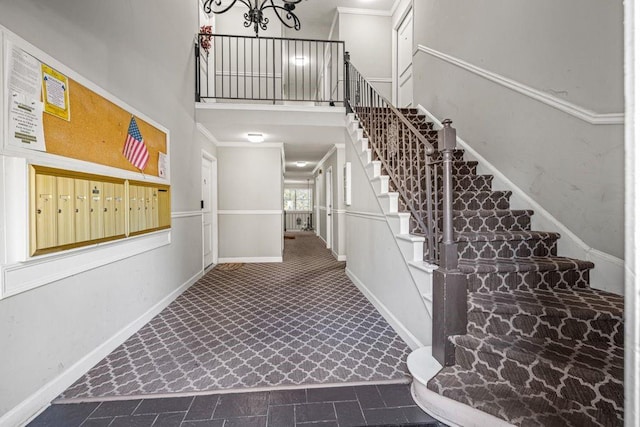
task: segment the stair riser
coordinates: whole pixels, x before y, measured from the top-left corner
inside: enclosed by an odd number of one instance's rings
[[[454,194],[453,207],[454,210],[510,210],[510,192],[480,192],[478,193],[460,193]],[[440,196],[439,201],[439,208],[442,209],[442,199]]]
[[[454,217],[453,222],[454,231],[459,232],[481,232],[504,231],[529,231],[531,227],[530,215],[526,214],[514,215],[510,214],[499,216],[476,216],[466,217],[462,216]]]
[[[562,271],[547,271],[541,272],[537,271],[515,272],[483,273],[477,273],[467,274],[468,282],[468,288],[470,292],[483,292],[519,290],[566,288],[585,288],[589,287],[589,269],[579,270],[570,269]]]
[[[472,310],[468,314],[468,332],[479,332],[498,335],[522,336],[535,338],[567,339],[600,342],[620,346],[624,344],[624,328],[622,322],[617,319],[584,319],[564,318],[552,316],[508,315]]]
[[[530,388],[534,390],[556,396],[564,399],[568,390],[578,388],[581,392],[571,394],[574,401],[586,410],[607,409],[613,412],[623,406],[623,387],[622,383],[606,373],[595,370],[572,365],[559,366],[546,360],[519,360],[507,359],[502,355],[455,346],[456,362],[465,369],[472,369],[482,376],[502,380],[517,386]],[[596,390],[616,403],[604,402],[598,398]]]
[[[485,175],[454,175],[453,180],[453,192],[492,192],[492,183],[493,177]],[[405,188],[414,188],[422,190],[422,198],[427,193],[423,190],[425,185],[423,178],[418,181],[417,177],[413,179],[398,180],[399,184]],[[442,180],[439,180],[438,187],[433,189],[442,192]],[[383,174],[391,176],[393,174],[383,168]]]
[[[452,171],[453,175],[477,175],[477,162],[454,162],[452,165]],[[442,166],[439,164],[436,168],[437,173],[442,177]]]
[[[490,241],[462,242],[458,242],[458,251],[460,259],[479,259],[514,258],[521,258],[557,256],[557,243],[556,239],[536,239],[534,240]]]

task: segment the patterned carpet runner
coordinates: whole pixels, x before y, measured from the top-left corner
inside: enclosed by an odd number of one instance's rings
[[[322,384],[372,382],[409,382],[405,360],[410,350],[377,311],[344,274],[344,263],[336,261],[318,238],[309,233],[296,233],[296,240],[285,240],[285,258],[283,263],[263,264],[232,264],[241,268],[214,268],[141,329],[64,392],[59,401],[102,399],[110,397],[157,395],[257,388]]]
[[[476,175],[477,162],[464,160],[464,150],[456,150],[454,158],[454,230],[457,237],[460,269],[468,278],[468,326],[466,335],[451,337],[456,350],[456,365],[445,368],[428,383],[428,389],[519,426],[623,426],[623,376],[624,357],[623,297],[589,287],[589,270],[595,266],[590,262],[557,256],[558,233],[531,231],[531,210],[510,210],[510,192],[492,190],[493,175]],[[437,148],[437,133],[414,108],[403,112]],[[399,209],[406,211],[411,198],[401,199]],[[418,223],[412,217],[411,230],[418,235]],[[423,160],[417,158],[415,167],[424,167]],[[423,206],[413,206],[419,213]],[[391,191],[403,191],[392,187]]]

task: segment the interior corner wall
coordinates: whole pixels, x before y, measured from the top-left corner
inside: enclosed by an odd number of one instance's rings
[[[414,3],[414,100],[442,119],[451,117],[460,137],[582,240],[591,248],[622,259],[624,241],[623,220],[624,182],[623,124],[591,124],[555,107],[564,102],[600,114],[623,112],[623,30],[622,1],[576,0],[563,1],[487,0],[482,2],[421,0]],[[550,105],[493,80],[485,71],[510,79],[517,88],[532,88],[556,100]],[[482,69],[473,71],[463,67],[456,60]]]
[[[7,28],[83,76],[169,129],[171,137],[170,156],[172,195],[172,211],[182,213],[172,218],[171,244],[142,254],[51,283],[0,301],[0,425],[11,416],[14,423],[20,424],[44,406],[82,373],[76,369],[88,360],[97,361],[134,331],[130,327],[156,306],[166,303],[202,273],[202,221],[199,207],[201,149],[216,150],[208,141],[196,141],[194,119],[194,62],[192,45],[198,22],[198,13],[192,1],[178,7],[170,0],[132,2],[128,0],[97,1],[60,0],[55,2],[0,0],[0,24]]]
[[[218,150],[218,203],[219,255],[221,262],[282,261],[283,224],[283,199],[282,152],[280,147],[243,147],[220,146]]]
[[[347,13],[339,13],[339,36],[345,43],[345,50],[350,53],[351,62],[365,78],[369,80],[376,89],[387,99],[391,99],[392,79],[392,71],[391,66],[392,52],[391,43],[392,37],[391,16],[368,15]]]

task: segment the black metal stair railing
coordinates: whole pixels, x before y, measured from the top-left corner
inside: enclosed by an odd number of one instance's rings
[[[406,116],[390,102],[377,92],[374,88],[347,59],[345,74],[349,77],[345,82],[345,96],[348,110],[356,114],[370,143],[373,157],[381,162],[381,166],[388,176],[392,187],[399,195],[400,205],[407,209],[418,227],[417,233],[425,237],[425,261],[435,264],[439,261],[438,241],[440,232],[437,225],[439,198],[438,190],[439,184],[437,150]]]
[[[454,335],[465,334],[467,325],[467,312],[466,308],[467,282],[466,276],[459,271],[457,246],[453,228],[453,162],[456,143],[456,132],[449,119],[443,122],[443,128],[438,131],[438,147],[434,147],[410,119],[412,114],[406,115],[380,94],[354,67],[347,52],[345,56],[345,106],[348,111],[356,114],[372,149],[372,156],[381,162],[381,167],[389,177],[390,183],[399,196],[399,201],[411,214],[425,240],[424,260],[439,266],[433,277],[433,291],[432,354],[442,365],[449,366],[455,362],[455,350],[448,338]],[[442,193],[442,212],[438,210]]]
[[[201,33],[196,36],[195,48],[196,66],[195,98],[197,102],[208,99],[229,100],[269,101],[273,103],[296,102],[309,102],[332,105],[343,103],[343,70],[344,42],[340,41],[267,37],[255,37]]]

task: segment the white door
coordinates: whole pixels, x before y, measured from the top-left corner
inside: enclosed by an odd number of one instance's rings
[[[397,29],[397,86],[397,107],[410,107],[413,103],[413,81],[412,68],[413,46],[413,17],[412,10],[410,10]]]
[[[326,209],[327,207],[326,216],[326,224],[327,234],[326,236],[327,248],[332,248],[332,208],[333,204],[332,191],[333,188],[332,183],[332,168],[328,168],[326,176]]]
[[[217,164],[214,158],[207,154],[203,153],[201,182],[202,186],[202,200],[201,204],[203,221],[203,268],[205,269],[217,262],[217,179]]]
[[[313,220],[313,226],[316,235],[320,235],[320,223],[321,219],[320,214],[320,196],[321,176],[317,176],[315,180],[314,197],[315,195],[315,216]]]

